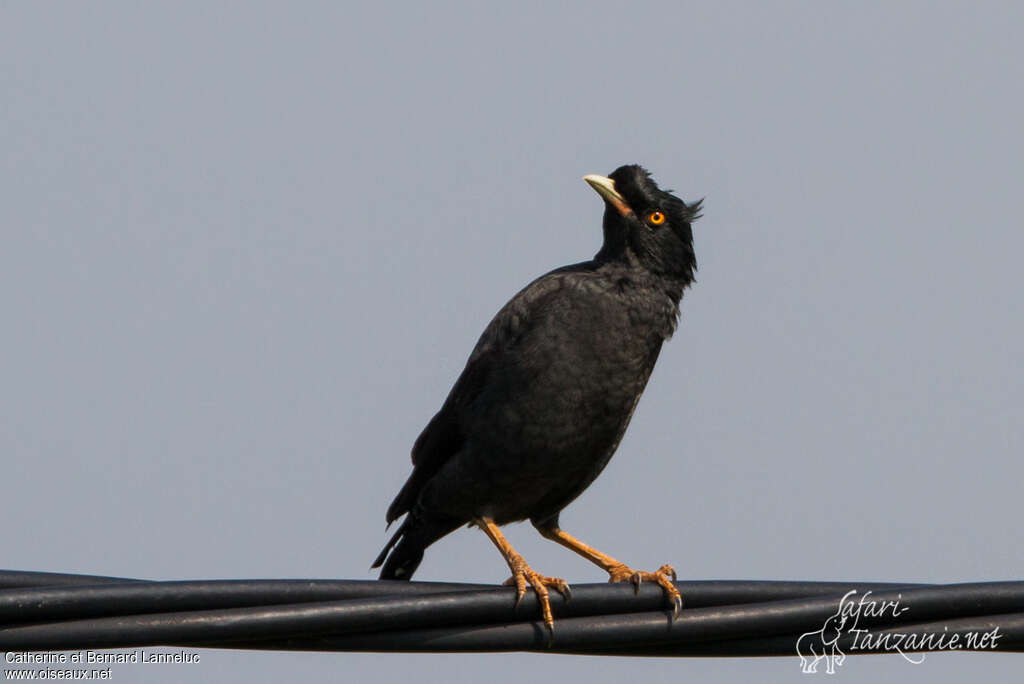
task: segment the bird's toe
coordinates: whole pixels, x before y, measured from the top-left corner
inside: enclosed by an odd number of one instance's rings
[[[549,634],[549,642],[553,639],[554,627],[554,621],[550,601],[549,587],[560,593],[566,601],[571,597],[571,590],[567,582],[561,578],[544,576],[534,571],[524,563],[519,567],[514,569],[512,577],[505,581],[504,586],[517,586],[516,608],[525,594],[527,583],[533,588],[541,608],[542,618]]]
[[[629,581],[633,584],[637,593],[642,582],[646,581],[656,583],[663,589],[673,608],[672,614],[673,618],[677,617],[683,606],[682,595],[673,583],[677,578],[677,574],[673,566],[666,564],[654,572],[636,571],[623,564],[608,569],[610,583]]]

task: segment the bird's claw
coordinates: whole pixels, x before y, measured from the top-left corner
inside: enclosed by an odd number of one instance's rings
[[[548,587],[555,589],[567,602],[571,597],[571,591],[567,582],[561,578],[544,576],[537,573],[524,563],[520,566],[513,569],[513,576],[504,582],[504,586],[515,586],[517,590],[515,609],[519,606],[526,593],[526,587],[528,582],[533,588],[541,607],[542,618],[548,633],[548,647],[553,642],[554,632],[554,622],[550,604],[550,594]]]
[[[522,574],[517,574],[512,576],[503,583],[503,586],[515,586],[517,589],[517,593],[514,608],[517,609],[525,595],[526,589],[526,581]]]
[[[673,607],[672,618],[674,619],[678,618],[683,606],[683,603],[681,595],[672,597]]]
[[[677,574],[673,566],[666,564],[654,572],[636,571],[624,565],[615,566],[609,569],[609,583],[628,581],[633,584],[635,593],[639,592],[640,586],[643,581],[648,581],[656,583],[663,589],[673,608],[672,613],[672,618],[677,618],[683,606],[682,596],[673,583],[677,578]]]

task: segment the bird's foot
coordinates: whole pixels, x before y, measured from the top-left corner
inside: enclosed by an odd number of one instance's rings
[[[555,589],[568,601],[571,596],[571,591],[567,582],[561,578],[544,576],[532,570],[521,557],[513,558],[513,576],[504,582],[504,586],[515,586],[517,590],[517,597],[515,605],[517,608],[525,595],[527,583],[533,587],[541,607],[542,617],[549,634],[549,643],[553,639],[554,623],[550,602],[548,586]]]
[[[609,573],[609,582],[623,582],[628,581],[633,583],[637,592],[643,581],[653,582],[661,586],[673,607],[673,618],[677,617],[683,605],[682,596],[673,583],[678,578],[675,569],[669,564],[664,565],[654,572],[636,571],[623,564],[619,564],[607,569]]]

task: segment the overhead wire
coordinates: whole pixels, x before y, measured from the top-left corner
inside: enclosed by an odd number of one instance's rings
[[[836,643],[846,653],[887,652],[897,640],[903,651],[950,649],[951,636],[957,635],[957,650],[1024,651],[1024,581],[940,585],[868,582],[808,582],[721,580],[676,582],[686,606],[674,620],[660,587],[654,585],[604,584],[574,585],[571,601],[555,597],[552,604],[556,619],[553,639],[539,620],[539,607],[531,591],[517,607],[514,588],[474,584],[345,580],[205,580],[169,581],[0,570],[0,651],[50,651],[168,646],[309,651],[440,652],[528,651],[601,655],[664,656],[794,655],[800,635],[818,630],[846,604],[855,615]]]

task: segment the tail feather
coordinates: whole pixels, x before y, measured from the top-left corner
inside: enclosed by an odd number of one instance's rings
[[[399,541],[404,531],[404,523],[390,539],[384,548],[371,566],[371,569],[375,569],[381,566],[385,561],[390,551]]]
[[[410,580],[422,560],[426,547],[457,528],[462,522],[443,519],[425,519],[410,512],[374,562],[371,568],[383,567],[380,574],[380,579],[400,580]]]

